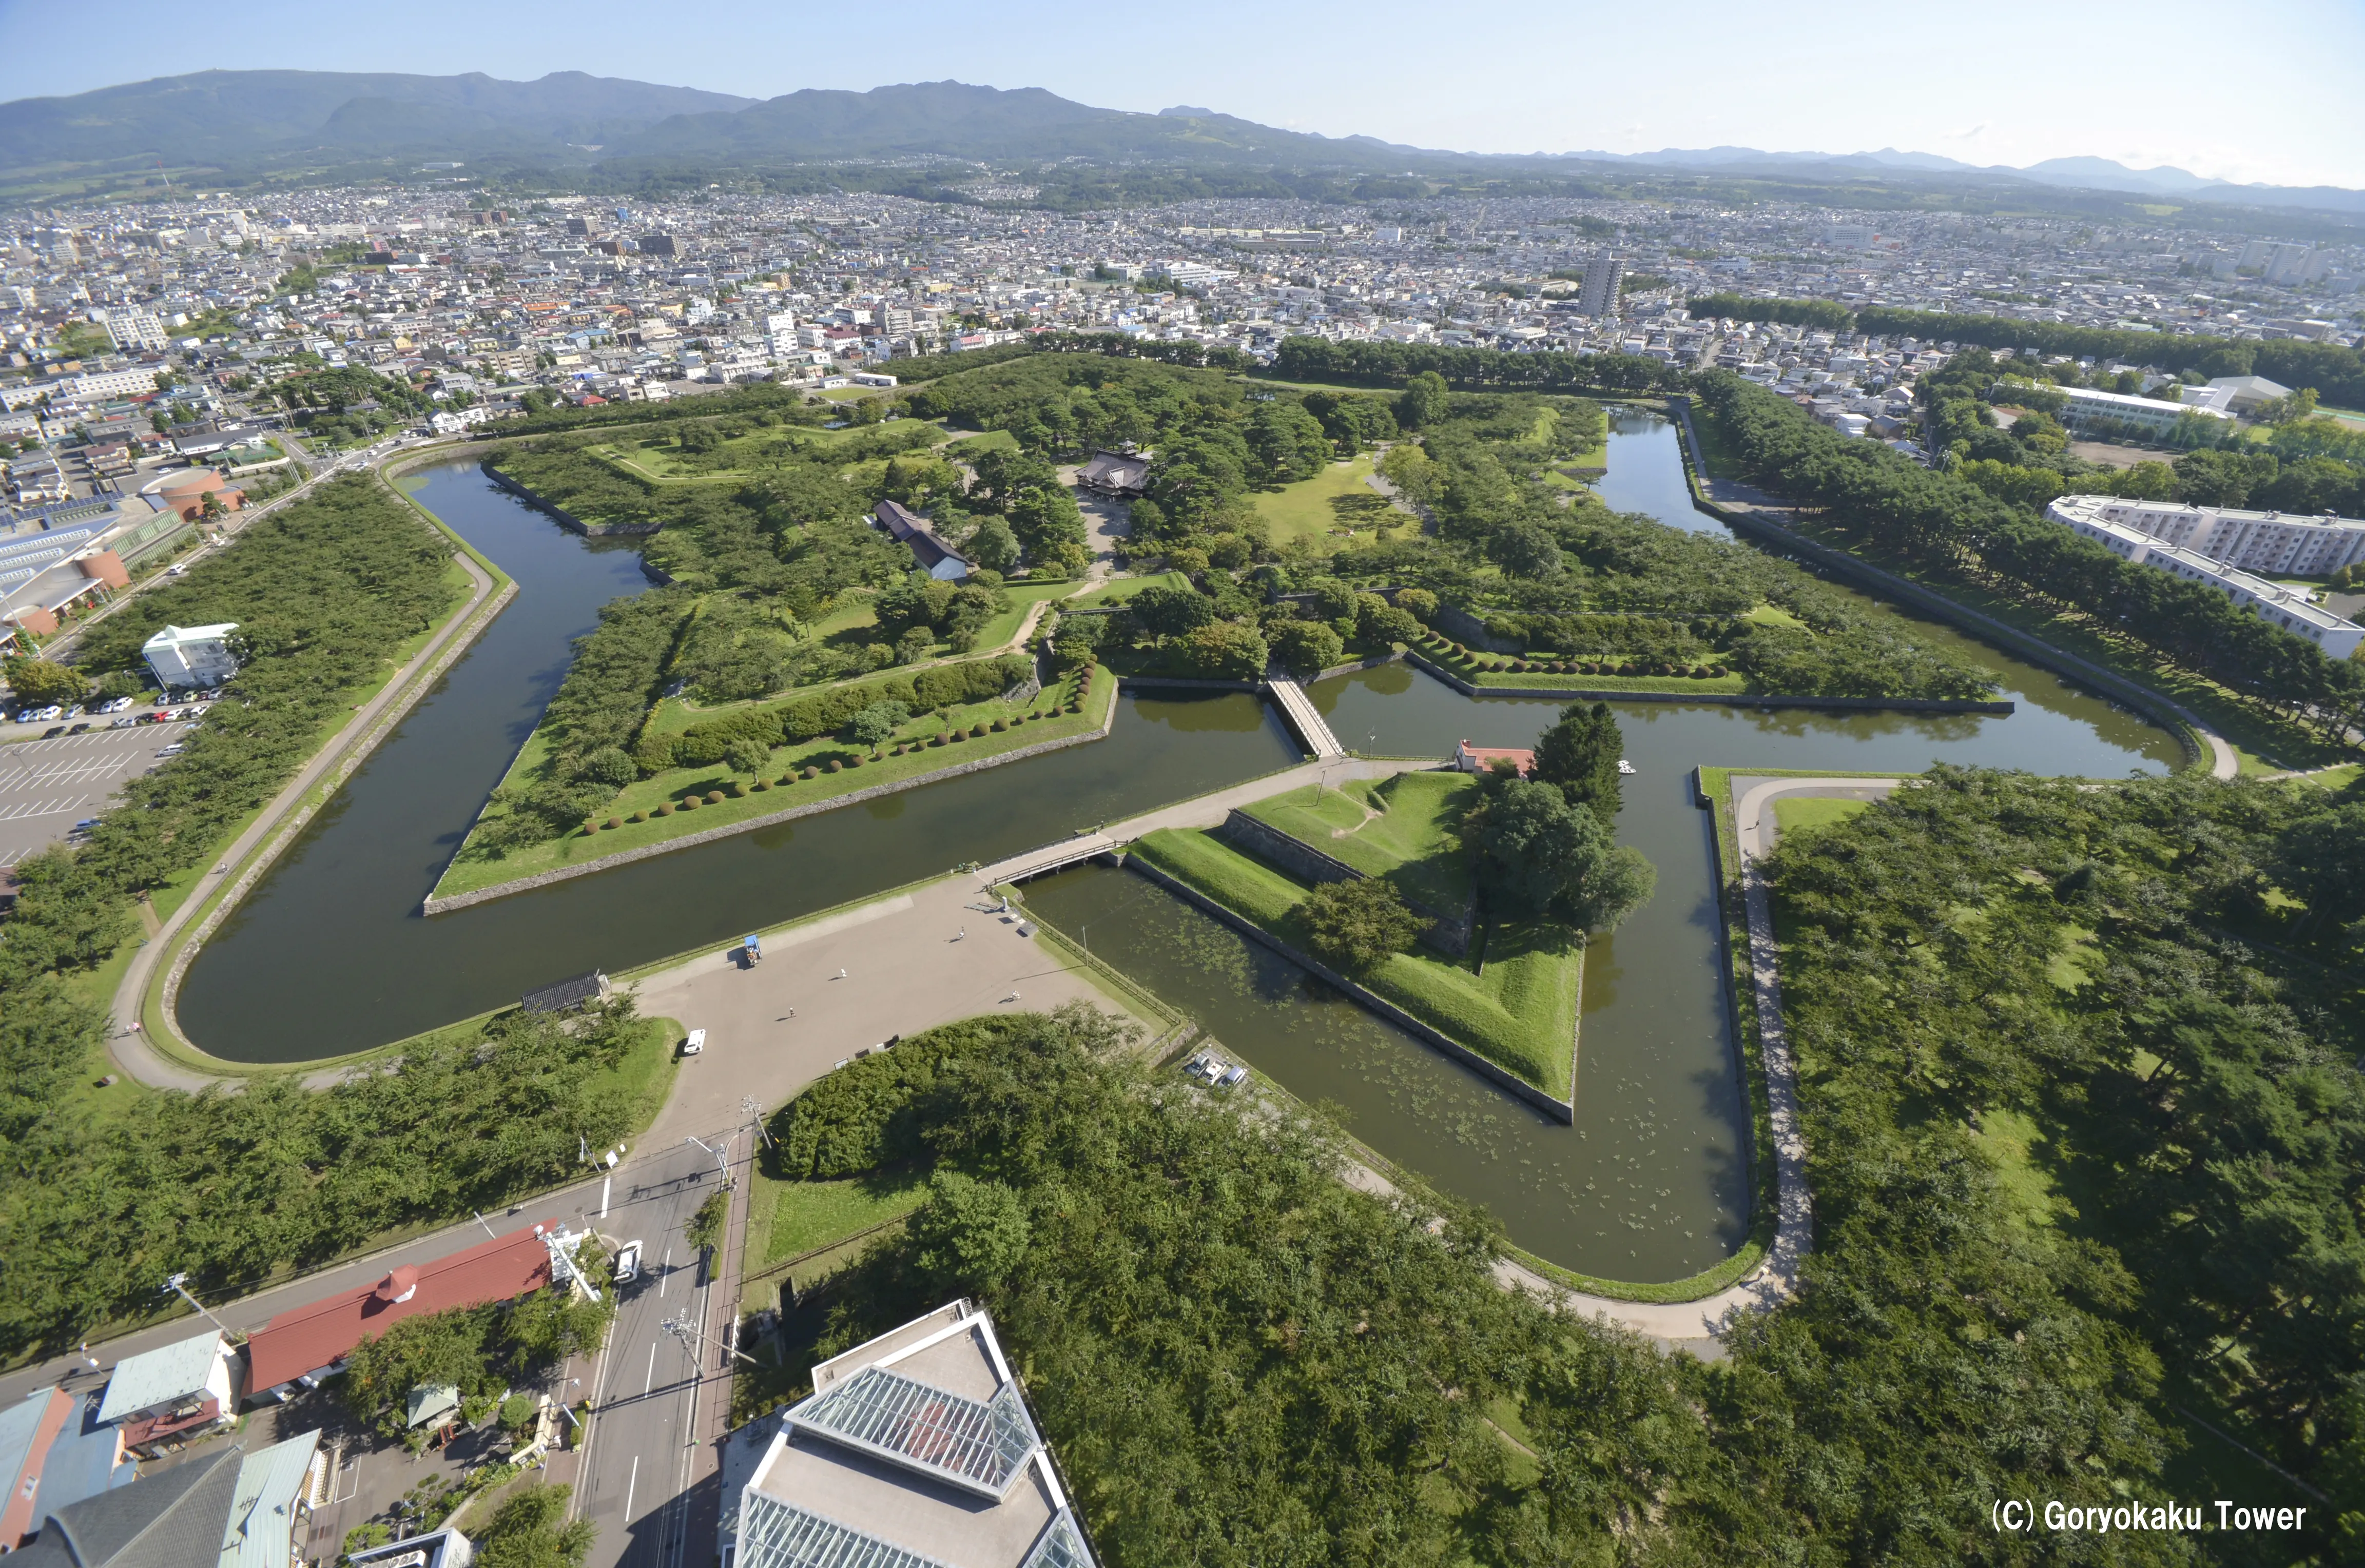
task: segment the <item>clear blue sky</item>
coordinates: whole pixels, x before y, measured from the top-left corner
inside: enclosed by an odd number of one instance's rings
[[[119,0],[95,8],[48,0],[0,0],[0,99],[52,95],[210,67],[485,73],[517,80],[568,69],[753,95],[949,77],[1005,87],[1037,85],[1095,106],[1146,110],[1189,103],[1294,129],[1479,151],[1638,151],[1723,144],[1839,152],[1893,146],[1989,163],[2082,154],[2180,166],[2211,177],[2365,187],[2365,6],[2357,0],[1992,0],[1985,6],[1804,6],[1710,0],[1677,6],[1575,0],[1508,0],[1485,6],[1328,0],[1099,8],[1018,0],[998,5],[815,5],[807,0],[712,0],[678,7],[595,0],[412,0],[377,6],[272,0]]]

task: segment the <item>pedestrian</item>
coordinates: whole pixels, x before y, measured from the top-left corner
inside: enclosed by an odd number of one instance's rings
[[[834,978],[837,980],[843,980],[847,978],[847,972],[846,969],[842,968]]]
[[[957,936],[952,940],[958,941],[965,939],[966,932],[964,926],[957,933]]]

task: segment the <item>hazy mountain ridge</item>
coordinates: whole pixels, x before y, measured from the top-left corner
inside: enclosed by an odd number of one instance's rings
[[[2365,191],[2215,182],[2172,167],[2133,169],[2109,159],[2063,156],[2017,169],[1889,148],[1870,152],[1770,151],[1733,146],[1620,154],[1595,151],[1507,155],[1418,149],[1360,134],[1333,139],[1182,106],[1149,114],[1089,106],[1039,88],[1001,89],[950,81],[886,85],[865,92],[809,88],[763,100],[563,71],[523,84],[475,73],[454,76],[287,71],[209,72],[0,105],[0,178],[37,169],[163,162],[249,171],[316,154],[330,160],[395,156],[569,163],[680,162],[718,166],[922,156],[973,160],[1154,162],[1187,165],[1287,165],[1378,174],[1500,172],[1577,175],[1587,166],[1826,180],[1889,176],[2005,181],[2172,199],[2365,212]]]

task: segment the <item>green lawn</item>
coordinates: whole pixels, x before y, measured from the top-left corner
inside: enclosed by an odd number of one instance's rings
[[[1561,1099],[1572,1094],[1583,947],[1575,935],[1555,925],[1495,925],[1483,937],[1483,965],[1477,968],[1418,950],[1395,955],[1359,980],[1364,986],[1470,1050]],[[1258,924],[1300,952],[1309,947],[1296,911],[1309,890],[1292,879],[1198,832],[1172,829],[1151,834],[1133,845],[1131,853]]]
[[[1000,450],[1018,450],[1017,439],[1009,431],[1002,429],[957,436],[945,450],[946,456],[958,461],[967,461],[988,451]]]
[[[933,713],[916,716],[899,730],[880,758],[863,758],[857,747],[829,735],[774,749],[762,778],[768,781],[811,767],[823,769],[816,777],[730,793],[748,783],[723,765],[674,768],[626,787],[610,802],[602,820],[622,819],[672,805],[669,813],[588,834],[577,831],[492,858],[467,858],[465,844],[430,896],[448,897],[798,807],[1101,728],[1114,700],[1116,678],[1104,668],[1097,670],[1082,714],[1048,713],[1049,693],[1024,705],[991,700],[953,709],[957,727],[1003,721],[1010,728],[951,744],[925,744],[939,731]],[[718,789],[726,794],[721,802],[705,802],[701,797]],[[531,737],[519,760],[522,767],[535,743]],[[523,782],[532,778],[513,766],[510,777]],[[898,744],[910,747],[900,756],[892,754]],[[1011,722],[1030,713],[1045,715]],[[842,770],[826,771],[833,760]],[[488,817],[503,808],[488,807]]]
[[[1395,510],[1365,483],[1373,469],[1370,454],[1362,454],[1349,461],[1332,463],[1314,477],[1255,497],[1256,510],[1267,521],[1275,546],[1303,539],[1319,553],[1328,553],[1351,543],[1369,543],[1383,532],[1418,521]]]
[[[1870,802],[1866,801],[1831,798],[1781,797],[1774,801],[1777,831],[1783,834],[1799,828],[1821,827],[1844,821],[1864,810]]]
[[[902,1172],[837,1181],[782,1181],[758,1174],[752,1193],[745,1268],[751,1270],[835,1244],[872,1226],[911,1213],[925,1199],[926,1177],[924,1172]]]
[[[1065,608],[1098,608],[1125,602],[1150,587],[1186,588],[1192,586],[1189,577],[1180,571],[1115,578],[1072,601]]]
[[[1248,813],[1367,875],[1389,879],[1407,899],[1444,913],[1465,908],[1474,891],[1471,874],[1457,832],[1474,795],[1478,780],[1464,774],[1424,771],[1398,774],[1383,780],[1351,780],[1339,789],[1310,787],[1271,797],[1245,808]]]

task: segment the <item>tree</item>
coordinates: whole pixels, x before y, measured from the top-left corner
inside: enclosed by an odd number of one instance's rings
[[[2329,809],[2308,813],[2290,823],[2275,838],[2271,864],[2275,877],[2308,905],[2311,927],[2325,924],[2344,927],[2365,916],[2365,795],[2353,795]]]
[[[1217,610],[1212,599],[1192,588],[1155,586],[1144,590],[1131,599],[1126,607],[1136,623],[1150,635],[1160,639],[1184,635],[1216,620]]]
[[[1072,495],[1064,487],[1055,483],[1030,487],[1014,497],[1008,510],[1009,527],[1031,561],[1042,562],[1059,559],[1060,545],[1071,543],[1081,549],[1086,534],[1081,513]]]
[[[1559,574],[1563,568],[1562,553],[1548,531],[1531,524],[1519,524],[1501,530],[1494,538],[1491,551],[1497,563],[1515,577],[1534,579],[1549,578]]]
[[[1215,621],[1199,626],[1180,640],[1175,648],[1174,665],[1184,674],[1200,678],[1241,681],[1256,680],[1262,673],[1268,659],[1268,648],[1264,639],[1252,625],[1238,622]]]
[[[1499,910],[1507,914],[1556,917],[1585,930],[1614,928],[1650,897],[1655,887],[1655,871],[1636,849],[1615,845],[1604,825],[1587,806],[1572,806],[1555,784],[1520,779],[1507,771],[1488,777],[1467,829],[1477,848],[1479,880]]]
[[[728,1188],[722,1188],[710,1194],[685,1226],[685,1237],[693,1248],[701,1251],[716,1247],[722,1241],[727,1218],[730,1200]]]
[[[566,1519],[566,1504],[572,1494],[569,1484],[536,1484],[527,1485],[509,1495],[477,1540],[476,1561],[486,1568],[578,1568],[597,1537],[598,1527],[588,1518]]]
[[[1538,738],[1530,777],[1558,787],[1571,806],[1586,806],[1600,822],[1614,823],[1622,806],[1622,779],[1618,766],[1623,753],[1622,737],[1617,718],[1605,702],[1596,702],[1589,710],[1577,703],[1564,709],[1559,720]]]
[[[80,701],[91,684],[76,669],[39,656],[19,656],[6,661],[7,684],[20,700],[28,705],[42,706]]]
[[[864,746],[874,749],[884,744],[911,715],[908,706],[899,701],[882,700],[869,704],[855,714],[846,728],[849,737]]]
[[[1271,482],[1284,483],[1304,479],[1320,472],[1332,456],[1332,441],[1320,421],[1298,401],[1277,398],[1259,405],[1250,420],[1247,437],[1250,451]]]
[[[975,1284],[990,1290],[1001,1284],[1026,1254],[1032,1229],[1023,1199],[1014,1190],[995,1181],[977,1179],[956,1170],[940,1169],[930,1178],[929,1197],[909,1221],[909,1233],[921,1266],[950,1286]]]
[[[1299,906],[1297,915],[1306,928],[1309,945],[1316,956],[1346,969],[1360,972],[1374,968],[1389,956],[1406,950],[1419,935],[1424,924],[1408,909],[1394,885],[1379,877],[1328,883],[1316,888]]]
[[[1296,676],[1310,677],[1339,662],[1343,651],[1343,643],[1337,631],[1324,621],[1290,620],[1272,628],[1270,644],[1272,656]]]
[[[734,774],[759,775],[767,770],[770,758],[770,748],[753,737],[744,736],[733,739],[725,748],[724,760]]]
[[[1403,428],[1415,429],[1431,423],[1443,416],[1449,404],[1449,393],[1444,378],[1434,371],[1423,371],[1411,376],[1398,398],[1395,411],[1396,420]]]
[[[968,539],[963,550],[975,565],[995,571],[1006,573],[1016,567],[1020,558],[1020,545],[1009,524],[999,517],[988,517]]]

